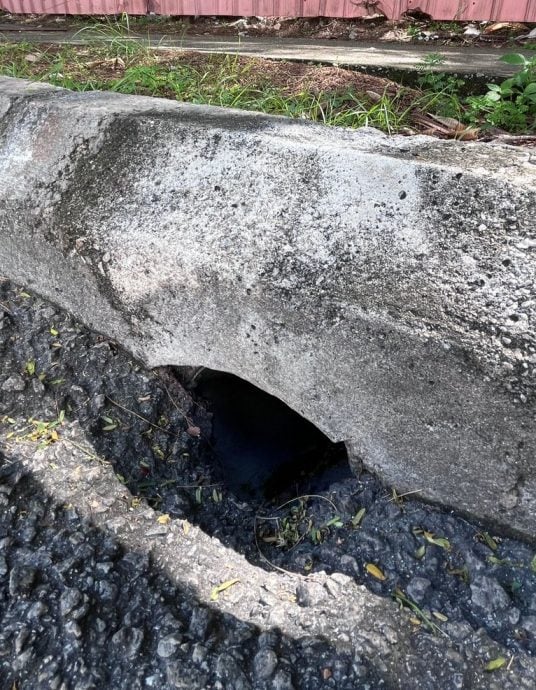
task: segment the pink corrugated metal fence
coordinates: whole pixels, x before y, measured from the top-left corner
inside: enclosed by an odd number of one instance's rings
[[[399,19],[406,11],[419,10],[438,20],[480,20],[536,22],[536,0],[0,0],[0,8],[12,13],[77,14],[91,15],[128,13],[134,15],[143,15],[150,13],[179,16],[206,15],[243,16],[329,17],[356,18],[378,12],[385,14],[389,19]]]

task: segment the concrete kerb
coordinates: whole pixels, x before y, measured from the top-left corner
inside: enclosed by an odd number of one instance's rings
[[[169,364],[208,367],[234,373],[282,399],[337,441],[346,441],[354,468],[363,464],[401,491],[419,491],[422,498],[445,504],[530,538],[536,534],[536,340],[534,335],[536,251],[533,211],[536,198],[536,161],[530,151],[503,146],[437,141],[426,137],[390,138],[371,130],[345,131],[256,114],[103,93],[78,94],[6,78],[0,80],[0,272],[61,305],[90,326],[114,339],[150,366]]]

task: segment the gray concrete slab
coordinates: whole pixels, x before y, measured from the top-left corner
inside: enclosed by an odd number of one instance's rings
[[[156,48],[168,49],[191,50],[207,53],[235,54],[275,59],[332,64],[356,68],[410,71],[421,65],[424,57],[431,53],[441,53],[446,60],[438,69],[447,73],[470,74],[506,77],[514,72],[515,68],[500,61],[501,56],[512,51],[525,52],[516,48],[487,48],[471,46],[445,46],[434,43],[413,44],[380,42],[371,43],[334,40],[267,38],[175,36],[152,34],[147,36],[125,37],[120,40],[135,40]],[[0,42],[14,41],[83,44],[96,40],[106,40],[87,31],[50,31],[13,29],[10,25],[0,25]],[[528,56],[534,55],[529,51],[525,51]]]
[[[148,365],[203,366],[235,374],[283,400],[336,441],[346,441],[355,470],[363,464],[401,492],[419,491],[423,498],[448,505],[529,537],[536,535],[536,306],[535,163],[532,151],[488,144],[440,141],[427,137],[388,137],[374,130],[345,130],[259,114],[102,92],[76,93],[30,82],[0,78],[0,229],[0,273],[55,301],[97,330],[118,341]]]

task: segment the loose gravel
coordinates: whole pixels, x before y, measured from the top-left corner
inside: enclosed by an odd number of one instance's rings
[[[536,675],[536,548],[449,512],[421,503],[413,496],[399,497],[367,473],[358,478],[333,469],[295,480],[291,492],[266,499],[259,493],[238,493],[227,468],[216,460],[212,434],[219,408],[210,409],[182,386],[176,370],[149,371],[108,340],[90,332],[54,306],[5,281],[0,286],[0,689],[81,688],[306,688],[533,688]],[[485,670],[488,662],[500,659],[497,670]],[[237,426],[248,430],[237,409]]]

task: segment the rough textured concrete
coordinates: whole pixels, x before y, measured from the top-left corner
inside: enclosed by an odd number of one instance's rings
[[[505,147],[440,142],[425,138],[388,138],[375,132],[332,130],[265,116],[110,94],[76,94],[5,78],[0,81],[0,271],[66,307],[97,330],[107,333],[150,365],[199,365],[233,372],[286,401],[334,439],[347,441],[354,465],[363,463],[401,491],[419,490],[423,495],[532,537],[536,531],[535,403],[536,345],[534,333],[536,246],[532,214],[536,197],[534,153]]]

